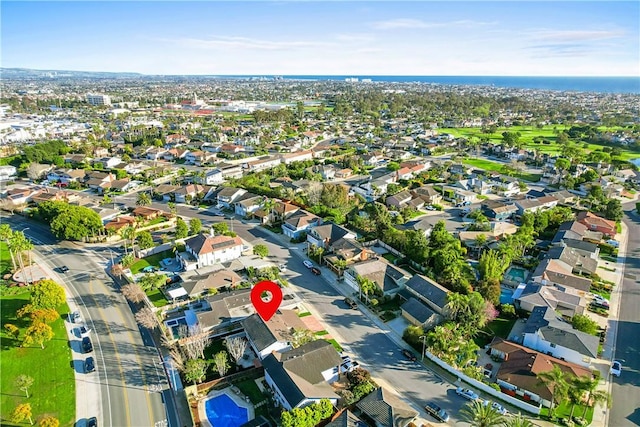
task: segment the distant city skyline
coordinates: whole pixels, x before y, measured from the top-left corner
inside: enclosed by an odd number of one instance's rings
[[[252,75],[368,75],[615,76],[640,76],[640,3],[635,1],[501,2],[457,2],[313,1],[155,2],[3,2],[1,18],[1,67],[164,74]]]

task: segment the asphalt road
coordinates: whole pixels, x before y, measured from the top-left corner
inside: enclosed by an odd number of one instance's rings
[[[636,203],[625,204],[626,215],[624,221],[628,228],[629,232],[625,262],[625,273],[622,285],[622,297],[620,301],[620,306],[615,354],[615,359],[622,361],[623,369],[620,378],[611,377],[612,385],[612,406],[609,416],[609,425],[617,427],[640,425],[640,340],[640,282],[640,216],[630,211]]]
[[[98,411],[99,426],[136,426],[145,427],[166,425],[166,413],[159,391],[168,387],[157,352],[150,339],[144,339],[126,301],[113,282],[104,272],[109,249],[87,250],[72,242],[58,242],[44,225],[15,216],[8,219],[16,229],[22,229],[33,242],[36,250],[45,258],[50,267],[55,268],[65,265],[69,268],[69,272],[60,275],[71,290],[75,304],[79,307],[83,318],[92,330],[90,335],[94,346],[94,354],[99,380],[100,398],[90,397],[77,403],[84,404],[89,408],[77,407],[77,413],[92,416]],[[79,347],[80,342],[71,342],[72,348]]]
[[[315,276],[303,265],[302,260],[306,259],[296,246],[283,247],[279,241],[259,227],[246,230],[255,243],[265,243],[269,249],[269,259],[275,263],[287,263],[287,270],[284,275],[313,314],[322,319],[330,331],[349,353],[376,377],[384,380],[396,389],[402,397],[411,401],[416,409],[423,409],[427,401],[435,402],[447,411],[451,417],[451,425],[458,419],[458,411],[467,401],[455,394],[455,387],[444,381],[420,364],[406,360],[401,353],[401,348],[384,332],[359,310],[351,310],[343,301],[344,297],[325,280],[323,276]],[[431,417],[425,415],[426,419],[434,421]]]

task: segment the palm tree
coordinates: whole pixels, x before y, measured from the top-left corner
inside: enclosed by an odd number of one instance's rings
[[[368,296],[370,292],[371,293],[375,292],[377,285],[371,280],[358,275],[356,278],[360,291],[360,300],[362,296],[363,291],[368,302],[369,300]]]
[[[343,259],[338,259],[334,262],[333,263],[334,267],[335,267],[339,270],[339,274],[342,275],[342,273],[347,266],[347,261]]]
[[[271,216],[272,212],[275,207],[276,203],[274,199],[266,197],[265,197],[262,202],[261,204],[261,208],[266,212],[269,222],[271,222]]]
[[[0,224],[0,240],[4,241],[7,244],[9,253],[11,258],[14,272],[17,269],[16,262],[12,249],[10,242],[14,233],[8,224]]]
[[[9,250],[13,252],[18,261],[20,268],[23,272],[25,267],[24,260],[21,254],[25,251],[30,251],[33,247],[32,243],[25,236],[23,232],[13,232],[13,233],[9,242]]]
[[[516,414],[518,415],[513,415],[506,417],[503,423],[503,427],[534,427],[534,424],[530,420],[526,418],[520,413]]]
[[[128,239],[130,241],[132,246],[133,246],[133,241],[135,240],[136,236],[136,228],[130,225],[125,227],[122,230],[121,235],[124,241],[125,247],[125,254],[128,254],[127,243]]]
[[[148,193],[144,192],[140,192],[137,197],[136,204],[138,206],[147,206],[151,205],[151,199]]]
[[[540,383],[548,387],[551,391],[552,397],[550,411],[550,415],[553,417],[555,406],[567,397],[568,389],[569,386],[566,380],[565,374],[558,365],[554,365],[552,370],[538,373],[537,377]]]
[[[493,427],[502,425],[505,418],[490,405],[485,405],[485,401],[477,400],[466,405],[460,412],[462,419],[468,422],[474,427]]]
[[[606,403],[607,407],[610,407],[611,403],[609,393],[601,390],[597,390],[599,383],[599,378],[590,378],[585,376],[583,379],[583,389],[586,394],[585,407],[582,416],[583,420],[585,418],[588,408],[594,406],[598,403]]]

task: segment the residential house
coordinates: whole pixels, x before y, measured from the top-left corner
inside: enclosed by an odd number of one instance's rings
[[[577,216],[577,221],[580,223],[585,225],[589,230],[601,232],[602,233],[610,238],[613,238],[617,232],[616,225],[615,221],[608,220],[600,217],[590,212],[586,211],[581,211]]]
[[[255,313],[255,309],[251,301],[249,288],[224,292],[198,299],[186,305],[167,312],[163,323],[171,331],[173,338],[179,338],[182,325],[189,327],[199,326],[201,330],[211,336],[228,335],[228,330],[234,330],[241,326],[240,322]],[[179,286],[169,288],[166,292],[169,298],[173,300],[186,296],[186,291]]]
[[[572,274],[573,267],[558,259],[547,259],[542,260],[532,275],[532,280],[537,283],[546,284],[552,284],[557,286],[562,289],[569,287],[585,292],[589,292],[592,281],[590,279]]]
[[[554,310],[546,305],[534,308],[525,325],[522,338],[522,345],[545,354],[580,365],[588,367],[592,359],[597,358],[599,337],[574,329],[572,325],[558,317]]]
[[[426,204],[432,204],[430,205],[439,204],[442,202],[442,193],[434,189],[432,185],[428,185],[426,186],[419,187],[411,191],[414,195],[419,196],[424,200]]]
[[[181,186],[177,185],[165,184],[161,184],[154,188],[153,191],[154,195],[162,197],[162,200],[167,202],[171,201],[175,201],[175,192],[181,188]]]
[[[105,228],[109,233],[109,231],[118,232],[122,229],[129,226],[135,226],[136,222],[135,218],[130,216],[120,216],[110,221],[105,224]]]
[[[312,228],[307,234],[307,247],[312,246],[324,248],[328,253],[330,246],[341,239],[355,239],[356,235],[349,230],[332,222],[330,222]]]
[[[379,387],[356,403],[356,407],[358,411],[358,415],[372,426],[379,427],[406,427],[413,423],[419,413],[412,408],[399,398],[384,388]]]
[[[146,158],[149,160],[155,161],[160,160],[160,159],[168,150],[162,147],[150,147],[146,152]]]
[[[104,169],[109,170],[115,168],[122,163],[122,159],[119,157],[102,157],[102,158],[95,160],[92,162],[94,165],[97,163],[101,164]]]
[[[597,231],[589,230],[587,226],[577,221],[568,221],[561,224],[558,231],[552,241],[552,245],[560,245],[566,239],[582,240],[599,243],[603,237],[602,233]]]
[[[367,427],[367,424],[365,423],[352,412],[348,409],[344,409],[336,414],[332,420],[324,427]]]
[[[273,222],[279,222],[283,221],[290,216],[295,213],[301,209],[299,207],[292,204],[284,201],[278,200],[275,204],[272,215],[273,215]]]
[[[178,253],[177,258],[185,270],[197,269],[206,266],[229,261],[239,258],[242,254],[244,248],[240,237],[231,237],[222,235],[216,236],[205,235],[204,232],[200,234],[185,240],[185,252]]]
[[[397,180],[409,180],[414,177],[412,169],[408,167],[407,167],[403,167],[396,171]]]
[[[401,308],[403,317],[415,324],[425,325],[427,327],[433,327],[442,321],[445,313],[445,308],[447,301],[448,290],[433,280],[423,275],[417,274],[404,284],[406,289],[399,294],[407,301]],[[416,305],[416,303],[411,301],[412,298],[422,305],[422,307]]]
[[[328,399],[333,405],[337,405],[339,397],[334,391],[330,384],[338,379],[338,370],[342,360],[332,344],[324,340],[316,340],[303,345],[297,348],[284,352],[274,352],[266,356],[262,361],[265,373],[265,381],[272,390],[275,400],[285,409],[301,408],[318,402],[322,399]]]
[[[264,196],[260,196],[250,193],[246,193],[241,196],[234,202],[235,212],[236,214],[246,218],[250,217],[261,207],[264,202],[265,198]]]
[[[366,166],[377,166],[380,161],[383,160],[383,156],[379,153],[370,153],[362,156],[363,161]]]
[[[322,224],[322,218],[303,210],[297,210],[295,213],[291,214],[283,220],[281,227],[284,235],[292,239],[297,239],[301,237],[302,233],[307,233],[314,227],[316,227]]]
[[[571,378],[582,377],[592,377],[592,372],[585,367],[549,356],[542,353],[514,343],[495,337],[489,346],[491,355],[502,360],[496,376],[496,381],[503,392],[516,394],[525,400],[536,402],[545,407],[550,407],[552,399],[552,384],[547,385],[541,382],[537,376],[541,373],[550,371],[557,365],[566,376]]]
[[[32,201],[36,202],[37,198],[45,191],[29,187],[24,188],[13,188],[7,190],[5,200],[8,200],[14,207],[27,204]],[[56,192],[56,194],[59,193],[63,194],[63,192]]]
[[[570,248],[577,253],[581,255],[592,259],[597,260],[600,250],[597,244],[585,240],[581,240],[566,238],[562,241],[561,246],[565,246]]]
[[[180,286],[191,299],[208,293],[212,290],[219,291],[224,288],[228,290],[240,284],[242,279],[238,274],[233,271],[225,269],[219,264],[219,270],[205,274],[200,274],[198,270],[188,272],[180,274],[181,281]]]
[[[323,180],[328,181],[333,180],[336,176],[336,168],[332,165],[317,165],[313,167],[313,171],[320,174],[323,179]]]
[[[572,267],[572,271],[574,274],[585,275],[590,275],[595,274],[598,267],[597,259],[592,258],[581,253],[568,246],[558,246],[550,249],[547,254],[546,257],[550,259],[557,259],[563,261],[568,265]]]
[[[280,156],[281,161],[285,164],[289,164],[296,161],[302,161],[309,160],[313,159],[314,155],[313,151],[309,150],[304,150],[306,151],[302,151],[284,154]]]
[[[273,352],[280,352],[292,349],[293,332],[296,330],[303,330],[307,328],[295,311],[291,310],[279,309],[268,321],[264,321],[258,314],[251,315],[242,321],[242,325],[246,333],[250,346],[259,358],[262,360]]]
[[[264,156],[257,160],[252,161],[245,164],[245,168],[250,171],[260,171],[273,168],[281,163],[281,159],[276,157]]]
[[[338,179],[344,179],[348,178],[352,176],[353,172],[352,170],[348,168],[344,168],[344,169],[337,170],[335,173],[335,178]]]
[[[224,144],[220,146],[220,151],[224,153],[233,155],[239,153],[243,151],[245,151],[245,149],[243,146],[234,144]]]
[[[234,202],[240,198],[243,195],[247,193],[247,191],[243,189],[231,187],[225,187],[217,193],[217,197],[218,205],[228,209],[232,208]]]
[[[559,200],[552,196],[546,196],[538,198],[525,199],[514,201],[517,208],[517,214],[521,215],[527,212],[531,212],[531,213],[546,209],[552,208],[556,206]]]
[[[221,170],[216,168],[217,169],[210,169],[205,172],[204,178],[198,177],[195,178],[195,181],[205,185],[215,185],[220,184],[225,181]]]
[[[559,204],[566,205],[572,204],[576,201],[577,197],[576,195],[566,190],[560,190],[562,191],[557,191],[549,193],[549,195],[556,198],[557,199]]]
[[[571,288],[567,288],[563,290],[550,285],[544,285],[532,282],[527,284],[522,288],[515,291],[513,295],[514,305],[518,308],[528,312],[532,312],[536,306],[547,306],[567,318],[571,318],[577,314],[583,314],[586,307],[586,301],[584,297],[579,295],[577,290]]]
[[[496,200],[487,200],[481,204],[481,211],[485,216],[491,220],[499,221],[503,221],[512,217],[517,211],[517,207],[511,203],[507,204]]]
[[[192,200],[200,196],[204,197],[210,188],[197,184],[189,184],[180,187],[173,192],[174,196],[174,200],[178,203],[188,203]]]
[[[418,219],[406,222],[405,224],[399,224],[394,227],[400,230],[405,230],[420,231],[424,233],[425,237],[429,237],[434,226],[435,222],[431,217],[425,217],[427,218]]]
[[[354,264],[348,267],[344,273],[344,283],[357,292],[360,288],[358,282],[359,277],[373,281],[377,286],[380,292],[385,295],[393,295],[402,289],[411,276],[411,274],[404,270],[391,264],[383,258],[381,259],[372,259]]]
[[[218,167],[222,173],[224,179],[235,179],[243,177],[243,172],[242,168],[239,164],[235,165],[229,164],[219,164]]]
[[[63,186],[68,186],[72,182],[76,182],[83,181],[86,175],[86,171],[82,169],[55,169],[47,174],[47,179],[50,183],[55,184],[60,184]]]
[[[404,207],[412,200],[413,196],[408,190],[404,190],[394,195],[387,197],[386,202],[387,206],[391,207],[392,206],[398,208]]]
[[[85,184],[91,189],[101,194],[110,189],[111,187],[111,183],[116,180],[115,175],[111,173],[92,171],[87,174],[85,178]]]
[[[144,220],[149,221],[161,216],[168,215],[161,210],[144,206],[138,206],[132,212],[134,216],[138,217],[142,217]]]
[[[160,157],[168,161],[173,161],[178,160],[185,159],[187,154],[189,153],[189,149],[177,148],[170,148],[161,155]]]
[[[123,193],[127,193],[133,190],[138,187],[142,183],[139,181],[131,180],[128,178],[112,181],[111,184],[110,190],[119,192]]]

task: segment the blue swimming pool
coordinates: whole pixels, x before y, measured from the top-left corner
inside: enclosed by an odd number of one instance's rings
[[[205,403],[205,411],[208,420],[213,427],[238,427],[247,422],[248,420],[248,412],[246,408],[238,407],[232,399],[225,394],[224,394],[208,399]]]
[[[500,295],[500,299],[499,299],[501,304],[513,304],[513,297],[514,291],[510,289],[502,288],[501,291]]]

